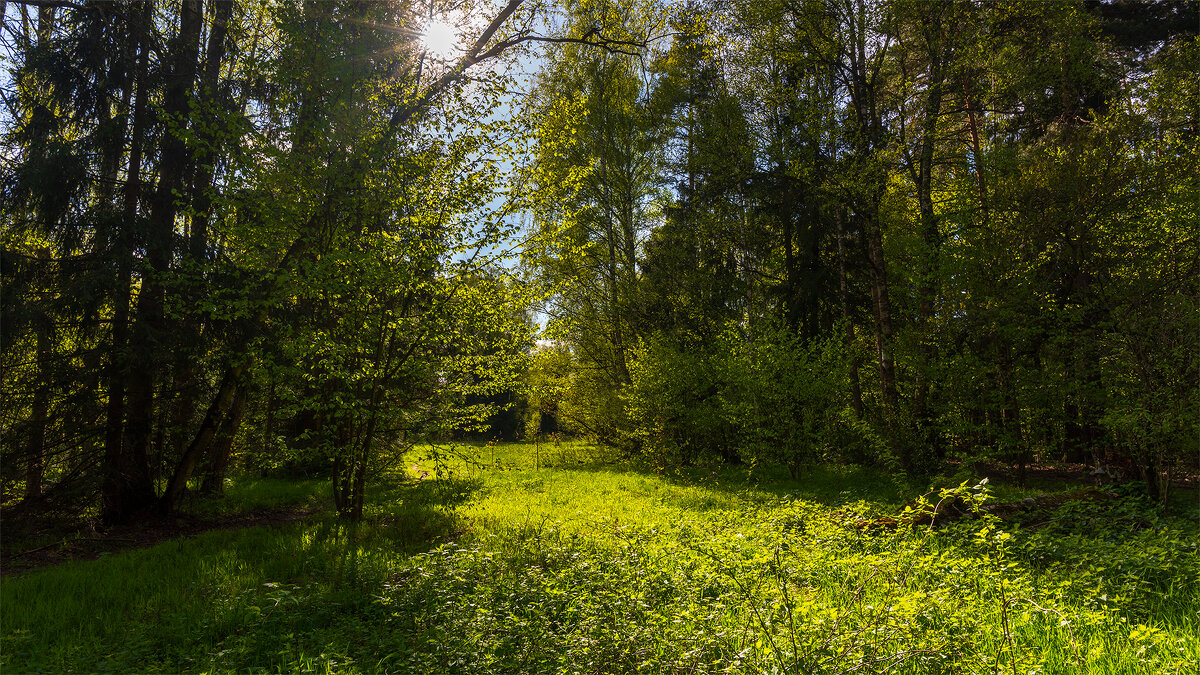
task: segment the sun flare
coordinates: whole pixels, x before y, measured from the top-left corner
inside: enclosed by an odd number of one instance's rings
[[[428,53],[439,58],[446,59],[452,57],[459,49],[458,43],[459,35],[455,27],[442,21],[434,20],[427,25],[421,40],[422,45]]]

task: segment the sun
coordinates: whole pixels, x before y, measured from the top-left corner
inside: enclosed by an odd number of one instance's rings
[[[421,39],[421,44],[430,55],[443,59],[448,59],[460,50],[458,44],[459,35],[455,27],[442,21],[433,20],[426,27]]]

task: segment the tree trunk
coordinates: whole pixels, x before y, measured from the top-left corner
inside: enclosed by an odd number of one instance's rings
[[[108,399],[106,406],[104,480],[102,488],[102,520],[107,523],[126,521],[146,495],[132,496],[138,492],[124,443],[126,399],[126,377],[129,359],[127,354],[133,249],[131,231],[135,230],[141,193],[141,174],[143,150],[147,124],[147,67],[150,48],[148,33],[153,14],[153,1],[148,0],[141,5],[141,14],[131,25],[135,55],[130,68],[130,87],[136,87],[127,176],[123,193],[123,226],[118,228],[116,247],[117,272],[112,334],[112,344],[106,376]]]
[[[794,213],[791,181],[787,179],[786,172],[783,166],[777,166],[776,171],[779,177],[780,205],[780,216],[784,249],[784,276],[783,303],[785,323],[791,333],[795,333],[799,325],[799,316],[797,282],[798,275],[795,250]]]
[[[159,503],[160,510],[166,514],[174,511],[178,498],[184,490],[199,460],[208,450],[219,430],[220,425],[232,403],[253,361],[252,357],[245,357],[225,375],[217,394],[207,410],[205,417],[197,434],[181,457]]]
[[[233,443],[245,413],[248,387],[244,384],[237,388],[229,411],[222,422],[215,440],[209,449],[208,469],[201,487],[201,492],[207,494],[222,494]]]
[[[1154,502],[1161,502],[1163,497],[1160,482],[1160,477],[1157,463],[1152,455],[1145,460],[1142,467],[1142,471],[1148,495]]]
[[[932,199],[932,174],[938,117],[941,111],[943,94],[941,46],[935,43],[931,48],[929,83],[922,115],[920,150],[916,167],[910,167],[915,185],[920,216],[923,255],[919,288],[919,301],[917,327],[919,363],[914,376],[913,412],[918,431],[919,454],[943,455],[938,431],[935,427],[929,401],[930,393],[931,372],[936,356],[936,345],[931,324],[934,316],[938,277],[938,261],[941,238],[939,226]]]
[[[275,421],[277,401],[276,396],[276,384],[274,375],[269,375],[270,381],[267,397],[261,452],[268,456],[274,449],[276,435],[275,428]]]
[[[372,439],[369,435],[362,440],[363,445],[362,454],[356,467],[353,478],[353,487],[352,510],[350,516],[351,520],[356,522],[362,520],[363,509],[365,498],[365,479],[367,468],[368,453],[372,444]]]
[[[863,231],[866,241],[869,264],[869,280],[875,320],[875,328],[881,389],[885,412],[889,416],[897,414],[898,394],[896,384],[893,354],[893,327],[890,302],[886,276],[886,266],[882,244],[882,235],[877,222],[877,212],[864,218]]]
[[[985,223],[989,220],[988,213],[988,193],[984,170],[981,164],[982,158],[981,146],[979,138],[979,126],[975,103],[971,96],[969,82],[964,74],[962,81],[964,104],[968,117],[968,125],[971,137],[971,145],[972,161],[983,219]]]
[[[45,439],[48,422],[50,396],[52,385],[49,369],[51,350],[50,330],[46,323],[50,318],[45,316],[43,321],[39,321],[36,330],[36,359],[38,375],[32,406],[31,428],[26,463],[24,500],[33,501],[41,497],[45,460]]]
[[[851,402],[856,418],[861,420],[863,416],[863,408],[861,387],[858,374],[859,362],[858,355],[854,348],[854,328],[851,320],[848,297],[848,290],[844,244],[844,212],[838,211],[836,218],[836,226],[839,284],[839,296],[845,333],[845,345],[850,358],[849,375],[851,390]]]
[[[128,404],[126,419],[126,453],[134,473],[133,500],[150,504],[154,498],[154,489],[149,479],[148,455],[155,409],[155,389],[164,350],[170,346],[165,316],[166,289],[164,276],[170,269],[175,220],[178,210],[177,195],[181,193],[190,158],[183,132],[187,126],[190,92],[195,81],[202,21],[202,0],[183,0],[180,11],[180,30],[172,49],[171,68],[163,101],[163,116],[178,128],[164,131],[160,145],[158,185],[151,202],[146,249],[149,264],[142,277],[132,341],[136,349],[127,380]]]
[[[212,206],[211,189],[215,172],[214,166],[219,140],[216,128],[220,121],[219,115],[214,115],[198,127],[199,150],[194,157],[194,171],[188,191],[193,213],[188,244],[183,250],[184,270],[202,279],[208,255],[208,228]],[[177,349],[175,363],[176,397],[171,433],[172,459],[181,457],[189,427],[200,391],[196,378],[202,331],[199,319],[190,314],[181,324],[181,343]],[[225,54],[225,43],[232,2],[225,0],[213,2],[215,9],[198,90],[202,110],[220,106],[219,85],[220,67]],[[187,292],[192,302],[199,301],[195,291],[204,284],[197,282]]]
[[[194,214],[192,220],[188,251],[194,261],[207,260],[208,238],[208,227],[211,220],[210,212],[212,207],[211,191],[215,170],[215,163],[219,138],[215,128],[220,120],[210,119],[200,133],[202,151],[197,154],[195,163],[196,171],[191,188],[191,197]],[[217,0],[205,55],[204,66],[200,84],[200,99],[211,105],[219,106],[222,100],[220,88],[220,68],[226,52],[225,47],[227,28],[233,4],[230,0]]]
[[[868,56],[868,32],[866,8],[860,0],[843,17],[849,32],[851,44],[843,64],[857,134],[855,152],[858,156],[864,185],[860,208],[861,228],[867,250],[870,289],[874,316],[879,375],[885,426],[894,433],[895,416],[898,412],[898,396],[893,355],[893,324],[879,216],[881,201],[886,188],[886,178],[876,156],[884,149],[883,123],[878,103],[877,81],[884,50]],[[908,461],[906,444],[901,444],[902,461]]]

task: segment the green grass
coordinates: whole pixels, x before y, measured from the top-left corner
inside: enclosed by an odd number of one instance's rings
[[[301,479],[287,479],[271,477],[236,476],[227,479],[223,496],[219,498],[200,497],[184,498],[181,508],[189,513],[205,516],[216,516],[249,512],[293,508],[328,506],[331,499],[331,486],[329,480]]]
[[[567,443],[416,449],[405,459],[404,470],[372,491],[365,521],[353,527],[324,514],[288,526],[217,532],[5,579],[0,590],[0,670],[7,672],[640,672],[1139,673],[1191,672],[1200,658],[1200,566],[1195,515],[1170,517],[1138,498],[1069,507],[1049,520],[1044,513],[1018,527],[973,522],[934,532],[905,530],[868,535],[844,524],[850,514],[889,513],[920,491],[867,469],[814,469],[800,482],[763,469],[687,470],[658,474],[619,464],[591,445]],[[320,499],[323,486],[242,480],[230,486],[225,511]]]

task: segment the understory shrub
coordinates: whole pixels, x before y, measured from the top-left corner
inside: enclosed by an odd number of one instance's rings
[[[630,369],[631,382],[624,397],[632,430],[646,452],[660,464],[718,461],[784,465],[797,478],[805,467],[828,459],[877,459],[886,455],[883,444],[867,422],[857,417],[851,408],[847,359],[839,339],[805,340],[786,330],[764,326],[748,329],[732,322],[717,338],[704,347],[682,348],[663,334],[653,336],[638,347]]]

